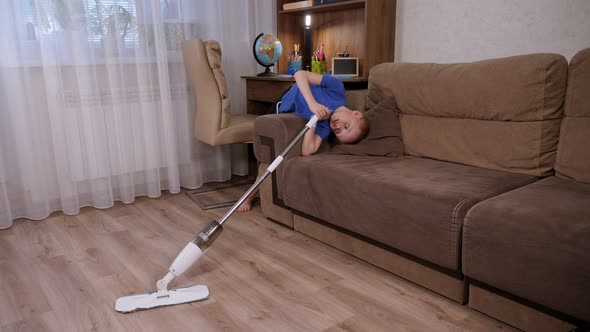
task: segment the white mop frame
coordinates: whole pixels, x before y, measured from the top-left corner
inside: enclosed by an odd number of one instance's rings
[[[219,221],[212,221],[193,238],[178,255],[171,265],[168,272],[165,277],[157,281],[156,285],[157,291],[122,297],[118,299],[115,304],[115,310],[119,312],[126,313],[164,306],[188,303],[208,299],[209,293],[207,286],[203,285],[197,285],[181,288],[172,289],[168,290],[167,286],[174,278],[179,276],[194,264],[198,259],[202,257],[209,247],[219,235],[223,229],[222,225],[260,184],[281,164],[285,156],[307,131],[315,126],[318,121],[317,116],[313,115],[305,126],[283,151],[267,168],[263,175],[257,178],[255,182]]]

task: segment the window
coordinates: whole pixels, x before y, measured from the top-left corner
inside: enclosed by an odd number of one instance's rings
[[[41,38],[45,35],[65,30],[86,31],[90,43],[95,47],[101,47],[101,43],[104,38],[122,38],[126,48],[133,48],[138,47],[137,9],[135,0],[22,0],[12,7],[15,15],[11,15],[14,21],[9,23],[20,40],[35,40]]]
[[[179,61],[181,56],[179,51],[182,41],[196,36],[196,24],[185,19],[182,14],[183,7],[191,8],[188,12],[195,13],[198,3],[191,0],[186,2],[178,0],[0,0],[0,12],[4,16],[0,23],[0,30],[5,32],[0,39],[0,51],[3,55],[0,59],[0,65],[37,65],[44,59],[65,64],[76,64],[106,59],[110,61],[116,58],[141,57],[148,59],[156,55],[156,48],[165,49],[169,54],[169,61]]]

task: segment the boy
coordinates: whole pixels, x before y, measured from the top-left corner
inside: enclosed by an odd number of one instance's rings
[[[364,137],[368,130],[368,124],[361,111],[348,109],[345,105],[345,95],[343,82],[327,74],[322,75],[304,71],[297,71],[294,76],[296,84],[282,96],[281,101],[276,104],[277,113],[292,112],[309,120],[315,114],[319,120],[316,126],[307,131],[303,138],[301,156],[308,156],[317,152],[323,140],[327,138],[332,130],[335,134],[337,139],[342,143],[349,144],[356,143]],[[236,211],[241,212],[249,211],[252,206],[252,201],[257,191],[256,189],[242,204]]]

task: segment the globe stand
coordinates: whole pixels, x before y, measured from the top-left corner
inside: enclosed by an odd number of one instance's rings
[[[278,75],[270,71],[270,67],[274,66],[274,63],[279,60],[282,53],[282,46],[279,40],[271,34],[267,34],[261,33],[255,39],[252,48],[253,54],[256,61],[262,66],[266,68],[264,72],[257,74],[258,77],[273,77]],[[262,59],[259,57],[263,57]]]
[[[269,70],[271,66],[266,66],[266,68],[264,72],[257,74],[257,76],[262,77],[273,77],[277,75],[277,74]]]

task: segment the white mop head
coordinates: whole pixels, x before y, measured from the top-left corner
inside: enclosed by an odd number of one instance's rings
[[[144,310],[164,306],[173,305],[199,301],[207,299],[209,295],[208,287],[204,285],[195,285],[189,287],[172,289],[170,290],[156,291],[143,294],[132,295],[120,298],[116,301],[115,308],[116,311],[124,313],[128,313],[140,310]]]
[[[203,251],[193,242],[189,242],[176,258],[172,264],[167,274],[156,283],[157,291],[123,297],[118,299],[115,304],[115,310],[119,312],[126,313],[158,307],[172,305],[188,303],[207,299],[209,295],[208,286],[198,285],[183,288],[179,288],[168,290],[167,286],[175,277],[181,275],[203,255]]]

